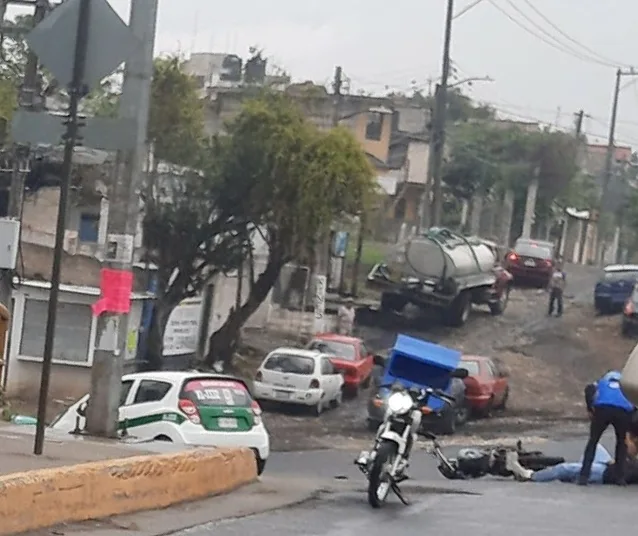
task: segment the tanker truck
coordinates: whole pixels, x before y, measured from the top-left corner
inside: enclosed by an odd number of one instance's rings
[[[367,286],[381,290],[381,311],[401,312],[408,303],[423,309],[438,310],[444,322],[451,326],[463,326],[467,320],[473,304],[487,305],[493,315],[503,314],[508,301],[512,276],[500,266],[497,252],[491,244],[478,238],[468,238],[445,228],[432,228],[422,234],[414,236],[398,246],[395,252],[383,263],[375,265],[367,276]]]

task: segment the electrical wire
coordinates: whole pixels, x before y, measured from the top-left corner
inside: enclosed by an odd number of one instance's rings
[[[596,52],[596,51],[580,42],[569,35],[553,22],[528,0],[523,0],[526,5],[555,30],[566,39],[573,43],[594,56],[595,56],[606,62],[617,65],[628,67],[630,66],[621,62],[617,62]]]
[[[567,47],[550,34],[550,38],[557,42],[550,41],[527,26],[514,17],[493,0],[488,0],[490,4],[512,22],[528,33],[546,44],[559,51],[583,61],[608,67],[616,67],[616,65],[598,60],[589,56],[584,55],[573,49]],[[531,20],[518,7],[511,3],[511,0],[507,0],[517,11],[522,13],[527,19]],[[542,28],[541,26],[542,32],[548,33]],[[531,21],[534,25],[539,26],[532,21]]]

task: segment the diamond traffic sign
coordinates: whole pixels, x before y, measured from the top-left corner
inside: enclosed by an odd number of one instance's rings
[[[94,88],[104,78],[110,74],[136,50],[141,44],[128,27],[111,7],[107,0],[90,0],[89,17],[88,41],[83,83],[90,88]],[[67,0],[54,10],[28,34],[26,41],[41,62],[53,75],[61,86],[68,87],[72,80],[78,24],[81,0]]]

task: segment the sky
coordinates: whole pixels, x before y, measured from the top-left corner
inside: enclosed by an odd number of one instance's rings
[[[427,92],[430,80],[440,77],[446,0],[238,0],[223,2],[216,0],[160,0],[156,53],[227,52],[246,57],[252,44],[262,48],[269,61],[290,73],[294,79],[328,84],[337,65],[341,65],[350,82],[350,91],[365,90],[379,95],[391,90],[408,91],[414,86]],[[638,2],[634,0],[484,0],[454,20],[452,35],[452,57],[456,79],[490,76],[494,81],[462,85],[471,97],[493,105],[504,116],[526,120],[539,120],[565,129],[573,128],[574,114],[582,108],[587,115],[583,129],[592,142],[606,143],[616,69],[638,65]],[[622,79],[616,141],[638,148],[638,77],[627,76]],[[126,21],[131,0],[109,0],[112,5]],[[459,12],[477,0],[455,0],[455,13]]]

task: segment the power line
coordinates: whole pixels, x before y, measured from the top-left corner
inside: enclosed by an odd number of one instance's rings
[[[594,50],[575,39],[565,32],[557,25],[554,23],[536,7],[528,0],[523,0],[526,5],[531,9],[548,24],[553,28],[561,35],[568,40],[595,56],[596,56],[604,61],[619,65],[629,66],[628,65],[617,62],[598,53]]]
[[[493,0],[488,0],[493,7],[499,11],[512,22],[531,35],[553,48],[582,61],[610,67],[616,67],[615,65],[592,58],[582,54],[562,44],[554,37],[550,35],[550,36],[556,43],[548,40],[531,29],[522,23],[505,10]],[[510,0],[507,1],[518,11],[522,13],[519,8],[512,4]],[[529,18],[523,13],[525,17]],[[547,33],[544,29],[542,31]],[[532,20],[531,22],[536,25]]]

